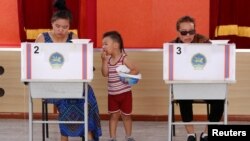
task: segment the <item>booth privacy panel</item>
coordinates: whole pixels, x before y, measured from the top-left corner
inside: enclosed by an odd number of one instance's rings
[[[45,82],[31,82],[33,83],[29,83],[29,86],[32,99],[33,98],[73,98],[84,98],[84,87],[83,83],[79,82],[80,83],[65,82],[61,83]]]
[[[85,81],[87,82],[93,80],[93,43],[84,43],[86,44],[78,43],[31,43],[25,42],[27,43],[21,43],[21,81],[27,81],[25,82],[36,81],[61,81],[65,82],[66,81],[81,82]]]
[[[163,79],[166,81],[235,81],[235,61],[236,55],[235,51],[236,49],[235,44],[217,44],[195,43],[187,44],[181,43],[183,44],[171,43],[165,43],[163,53]]]

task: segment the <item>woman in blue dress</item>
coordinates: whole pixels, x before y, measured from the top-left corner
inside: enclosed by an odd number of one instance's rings
[[[51,43],[71,42],[71,39],[78,39],[77,35],[72,32],[69,32],[70,24],[72,17],[71,12],[66,8],[64,0],[60,1],[57,1],[54,6],[59,9],[53,15],[51,19],[52,29],[51,31],[42,33],[38,36],[35,42]],[[84,99],[46,99],[46,103],[53,103],[57,107],[59,114],[59,120],[64,121],[84,121]],[[99,138],[102,134],[98,107],[94,92],[90,85],[88,87],[88,132],[88,141],[99,141]],[[84,137],[84,124],[59,124],[61,135],[61,141],[68,141],[68,136],[79,136]]]

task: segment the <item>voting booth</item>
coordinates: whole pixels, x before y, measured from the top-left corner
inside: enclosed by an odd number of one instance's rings
[[[225,44],[193,43],[189,44],[183,43],[180,44],[176,43],[165,43],[163,49],[163,79],[169,86],[169,112],[168,116],[169,128],[169,141],[171,141],[172,135],[172,125],[183,124],[227,124],[227,86],[231,83],[235,83],[235,61],[236,55],[235,51],[236,49],[235,44]],[[224,122],[193,122],[189,123],[179,122],[172,122],[172,100],[212,100],[225,100],[224,109]]]
[[[28,84],[29,90],[29,141],[33,141],[33,123],[85,123],[85,140],[87,141],[88,129],[88,121],[87,117],[88,113],[88,102],[85,102],[84,106],[84,110],[85,114],[84,121],[33,121],[33,98],[57,98],[68,99],[66,98],[75,99],[85,99],[85,101],[88,101],[87,97],[88,89],[87,91],[88,82],[91,82],[93,78],[93,43],[32,43],[26,42],[21,44],[21,81]],[[86,96],[82,95],[85,91]]]

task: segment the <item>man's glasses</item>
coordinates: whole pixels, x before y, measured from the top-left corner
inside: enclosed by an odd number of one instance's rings
[[[189,31],[179,31],[182,36],[186,36],[187,34],[192,35],[193,35],[197,32],[195,30],[191,30]]]

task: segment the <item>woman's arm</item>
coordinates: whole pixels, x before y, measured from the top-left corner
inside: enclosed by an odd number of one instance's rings
[[[45,42],[45,40],[43,34],[41,34],[43,33],[39,34],[35,41],[36,42],[40,42],[41,43]]]

